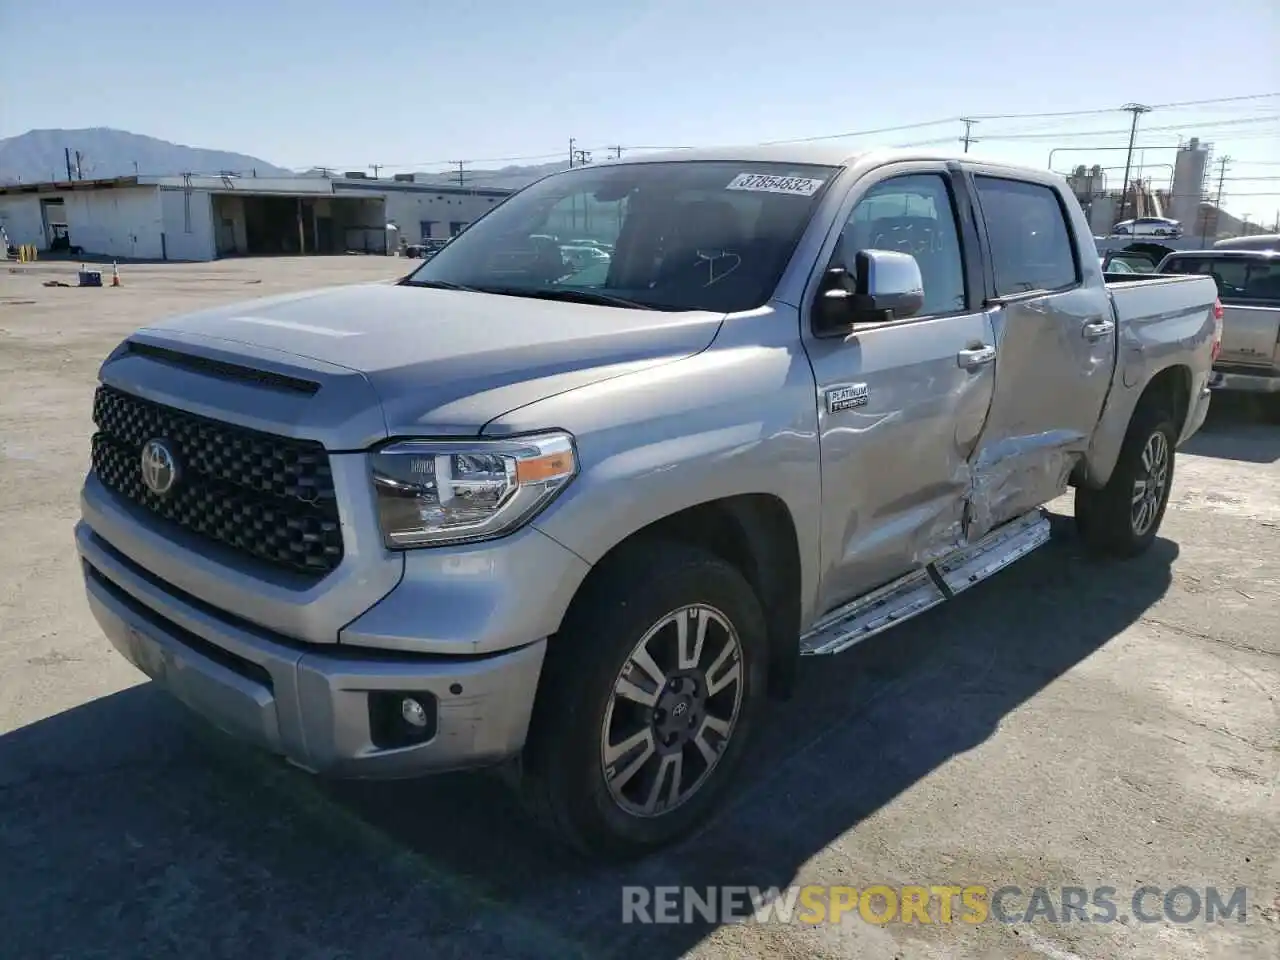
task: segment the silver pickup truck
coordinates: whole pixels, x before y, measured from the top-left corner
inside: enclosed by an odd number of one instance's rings
[[[201,311],[137,331],[104,361],[93,407],[92,461],[75,534],[92,611],[117,650],[207,720],[310,771],[345,777],[398,777],[485,765],[509,774],[542,822],[580,851],[607,858],[640,855],[688,833],[723,799],[769,699],[789,695],[800,656],[832,654],[948,600],[1046,542],[1051,528],[1041,507],[1074,486],[1079,535],[1096,551],[1132,557],[1152,544],[1171,492],[1175,450],[1205,419],[1211,361],[1222,333],[1210,277],[1105,284],[1084,215],[1059,176],[966,159],[784,147],[683,153],[573,168],[515,193],[401,282],[347,286]],[[593,237],[609,256],[576,266],[567,263],[555,236]]]
[[[1246,392],[1266,395],[1272,417],[1280,422],[1280,250],[1214,248],[1210,250],[1172,253],[1163,259],[1158,269],[1160,273],[1206,275],[1214,279],[1224,311],[1224,327],[1220,354],[1215,360],[1210,386],[1216,390]]]

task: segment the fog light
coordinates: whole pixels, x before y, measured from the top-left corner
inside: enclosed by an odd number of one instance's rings
[[[425,728],[429,723],[427,712],[421,703],[413,697],[405,697],[401,703],[401,714],[404,720],[411,725],[418,728]]]
[[[372,691],[368,694],[370,735],[374,746],[380,749],[394,749],[426,743],[436,736],[438,723],[438,702],[432,694],[419,691]]]

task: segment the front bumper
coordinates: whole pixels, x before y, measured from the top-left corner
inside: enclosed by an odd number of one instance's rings
[[[1275,393],[1280,393],[1280,373],[1269,373],[1249,374],[1237,372],[1215,371],[1210,376],[1209,385],[1211,389],[1232,392]]]
[[[218,727],[313,772],[343,777],[393,778],[500,763],[523,747],[546,644],[546,638],[495,654],[468,656],[418,655],[299,643],[214,608],[165,582],[128,559],[81,520],[74,531],[91,610],[111,643],[134,665],[170,691],[180,701]],[[379,741],[370,705],[378,691],[419,694],[434,710],[434,734],[422,743],[389,747]]]

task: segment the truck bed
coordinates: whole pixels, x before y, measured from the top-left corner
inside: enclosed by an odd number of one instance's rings
[[[1211,277],[1197,275],[1104,273],[1105,286],[1112,297],[1118,322],[1123,323],[1130,321],[1186,318],[1193,315],[1198,325],[1204,312],[1210,310],[1217,299],[1217,289]]]

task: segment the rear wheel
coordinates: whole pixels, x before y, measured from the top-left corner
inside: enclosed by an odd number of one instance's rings
[[[1077,528],[1087,545],[1096,552],[1123,558],[1136,556],[1146,551],[1155,539],[1167,508],[1173,481],[1177,431],[1168,412],[1153,405],[1143,405],[1135,412],[1115,467],[1106,486],[1097,490],[1081,486],[1075,493],[1075,511]]]
[[[580,852],[595,858],[618,859],[643,855],[687,835],[711,814],[729,786],[764,698],[767,654],[763,613],[751,587],[734,567],[712,554],[683,545],[664,544],[629,552],[600,574],[551,641],[522,770],[524,798],[541,823]]]

